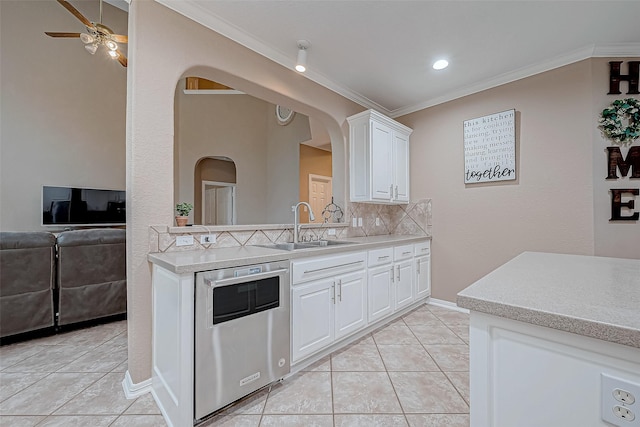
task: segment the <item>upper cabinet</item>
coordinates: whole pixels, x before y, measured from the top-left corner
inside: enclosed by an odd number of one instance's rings
[[[350,129],[350,200],[354,202],[370,202],[394,204],[409,203],[409,137],[413,130],[373,110],[368,110],[347,118]]]

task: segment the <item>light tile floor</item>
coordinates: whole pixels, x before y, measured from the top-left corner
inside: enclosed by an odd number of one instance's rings
[[[469,427],[469,388],[468,315],[437,306],[425,305],[383,327],[268,390],[264,390],[205,422],[201,426],[230,427],[286,426],[323,427],[382,426]],[[127,367],[127,343],[126,320],[0,347],[0,425],[16,427],[27,426],[141,426],[160,427],[166,425],[150,393],[133,400],[125,399],[121,384]]]

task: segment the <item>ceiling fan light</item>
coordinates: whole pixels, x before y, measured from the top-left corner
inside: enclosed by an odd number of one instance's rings
[[[106,47],[112,51],[113,51],[117,50],[118,46],[117,43],[112,40],[107,40],[105,43]]]
[[[118,55],[117,51],[113,50],[109,50],[108,53],[112,58],[116,58]]]
[[[81,41],[86,44],[92,43],[94,41],[94,37],[86,33],[81,33],[80,36]]]
[[[87,51],[91,54],[94,55],[98,47],[98,45],[94,43],[95,44],[87,44],[84,46]]]

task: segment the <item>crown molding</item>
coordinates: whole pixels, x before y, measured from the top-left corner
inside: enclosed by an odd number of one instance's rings
[[[390,117],[394,118],[447,102],[485,90],[557,68],[592,57],[637,57],[640,50],[640,43],[589,45],[544,61],[490,78],[437,97],[431,98],[420,103],[398,109],[391,110],[371,100],[366,97],[339,84],[311,68],[302,75],[312,81],[368,109],[374,109]],[[155,1],[261,55],[294,72],[295,58],[289,56],[278,50],[272,48],[240,28],[221,18],[211,14],[196,2],[189,0],[155,0]],[[296,52],[296,43],[292,41],[291,52]]]
[[[505,73],[465,87],[414,105],[391,111],[390,117],[395,118],[466,96],[509,83],[593,57],[637,57],[640,50],[640,43],[624,43],[624,44],[590,45],[581,48],[536,64]]]
[[[217,16],[211,14],[197,3],[187,0],[155,0],[155,1],[196,22],[269,59],[294,72],[295,58],[292,58],[278,50],[272,48],[233,24]],[[300,74],[310,80],[364,107],[377,110],[389,114],[389,110],[360,94],[340,85],[314,70],[308,68],[307,72]],[[294,40],[291,48],[293,52],[297,52],[297,47]]]

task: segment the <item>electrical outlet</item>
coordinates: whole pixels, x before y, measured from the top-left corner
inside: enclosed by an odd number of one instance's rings
[[[626,407],[618,406],[614,406],[613,411],[614,415],[619,418],[625,421],[629,422],[633,422],[635,418],[635,414],[627,408]]]
[[[358,220],[358,227],[362,227],[363,225],[363,221],[361,217],[359,217]]]
[[[335,236],[336,234],[336,229],[332,228],[330,228],[327,230],[327,234],[330,236]]]
[[[358,218],[354,217],[352,219],[352,225],[353,227],[357,227],[357,219]]]
[[[211,244],[216,243],[216,235],[214,234],[209,234],[207,235],[201,235],[200,238],[200,243],[203,244]]]
[[[375,224],[376,226],[380,226],[380,218],[376,217],[375,222]]]
[[[185,236],[177,236],[176,239],[176,246],[186,246],[193,245],[194,243],[194,239],[192,235],[187,235]]]
[[[640,384],[632,382],[628,380],[614,377],[603,373],[601,376],[602,419],[607,422],[620,427],[640,427],[640,404],[637,399],[640,398]]]

